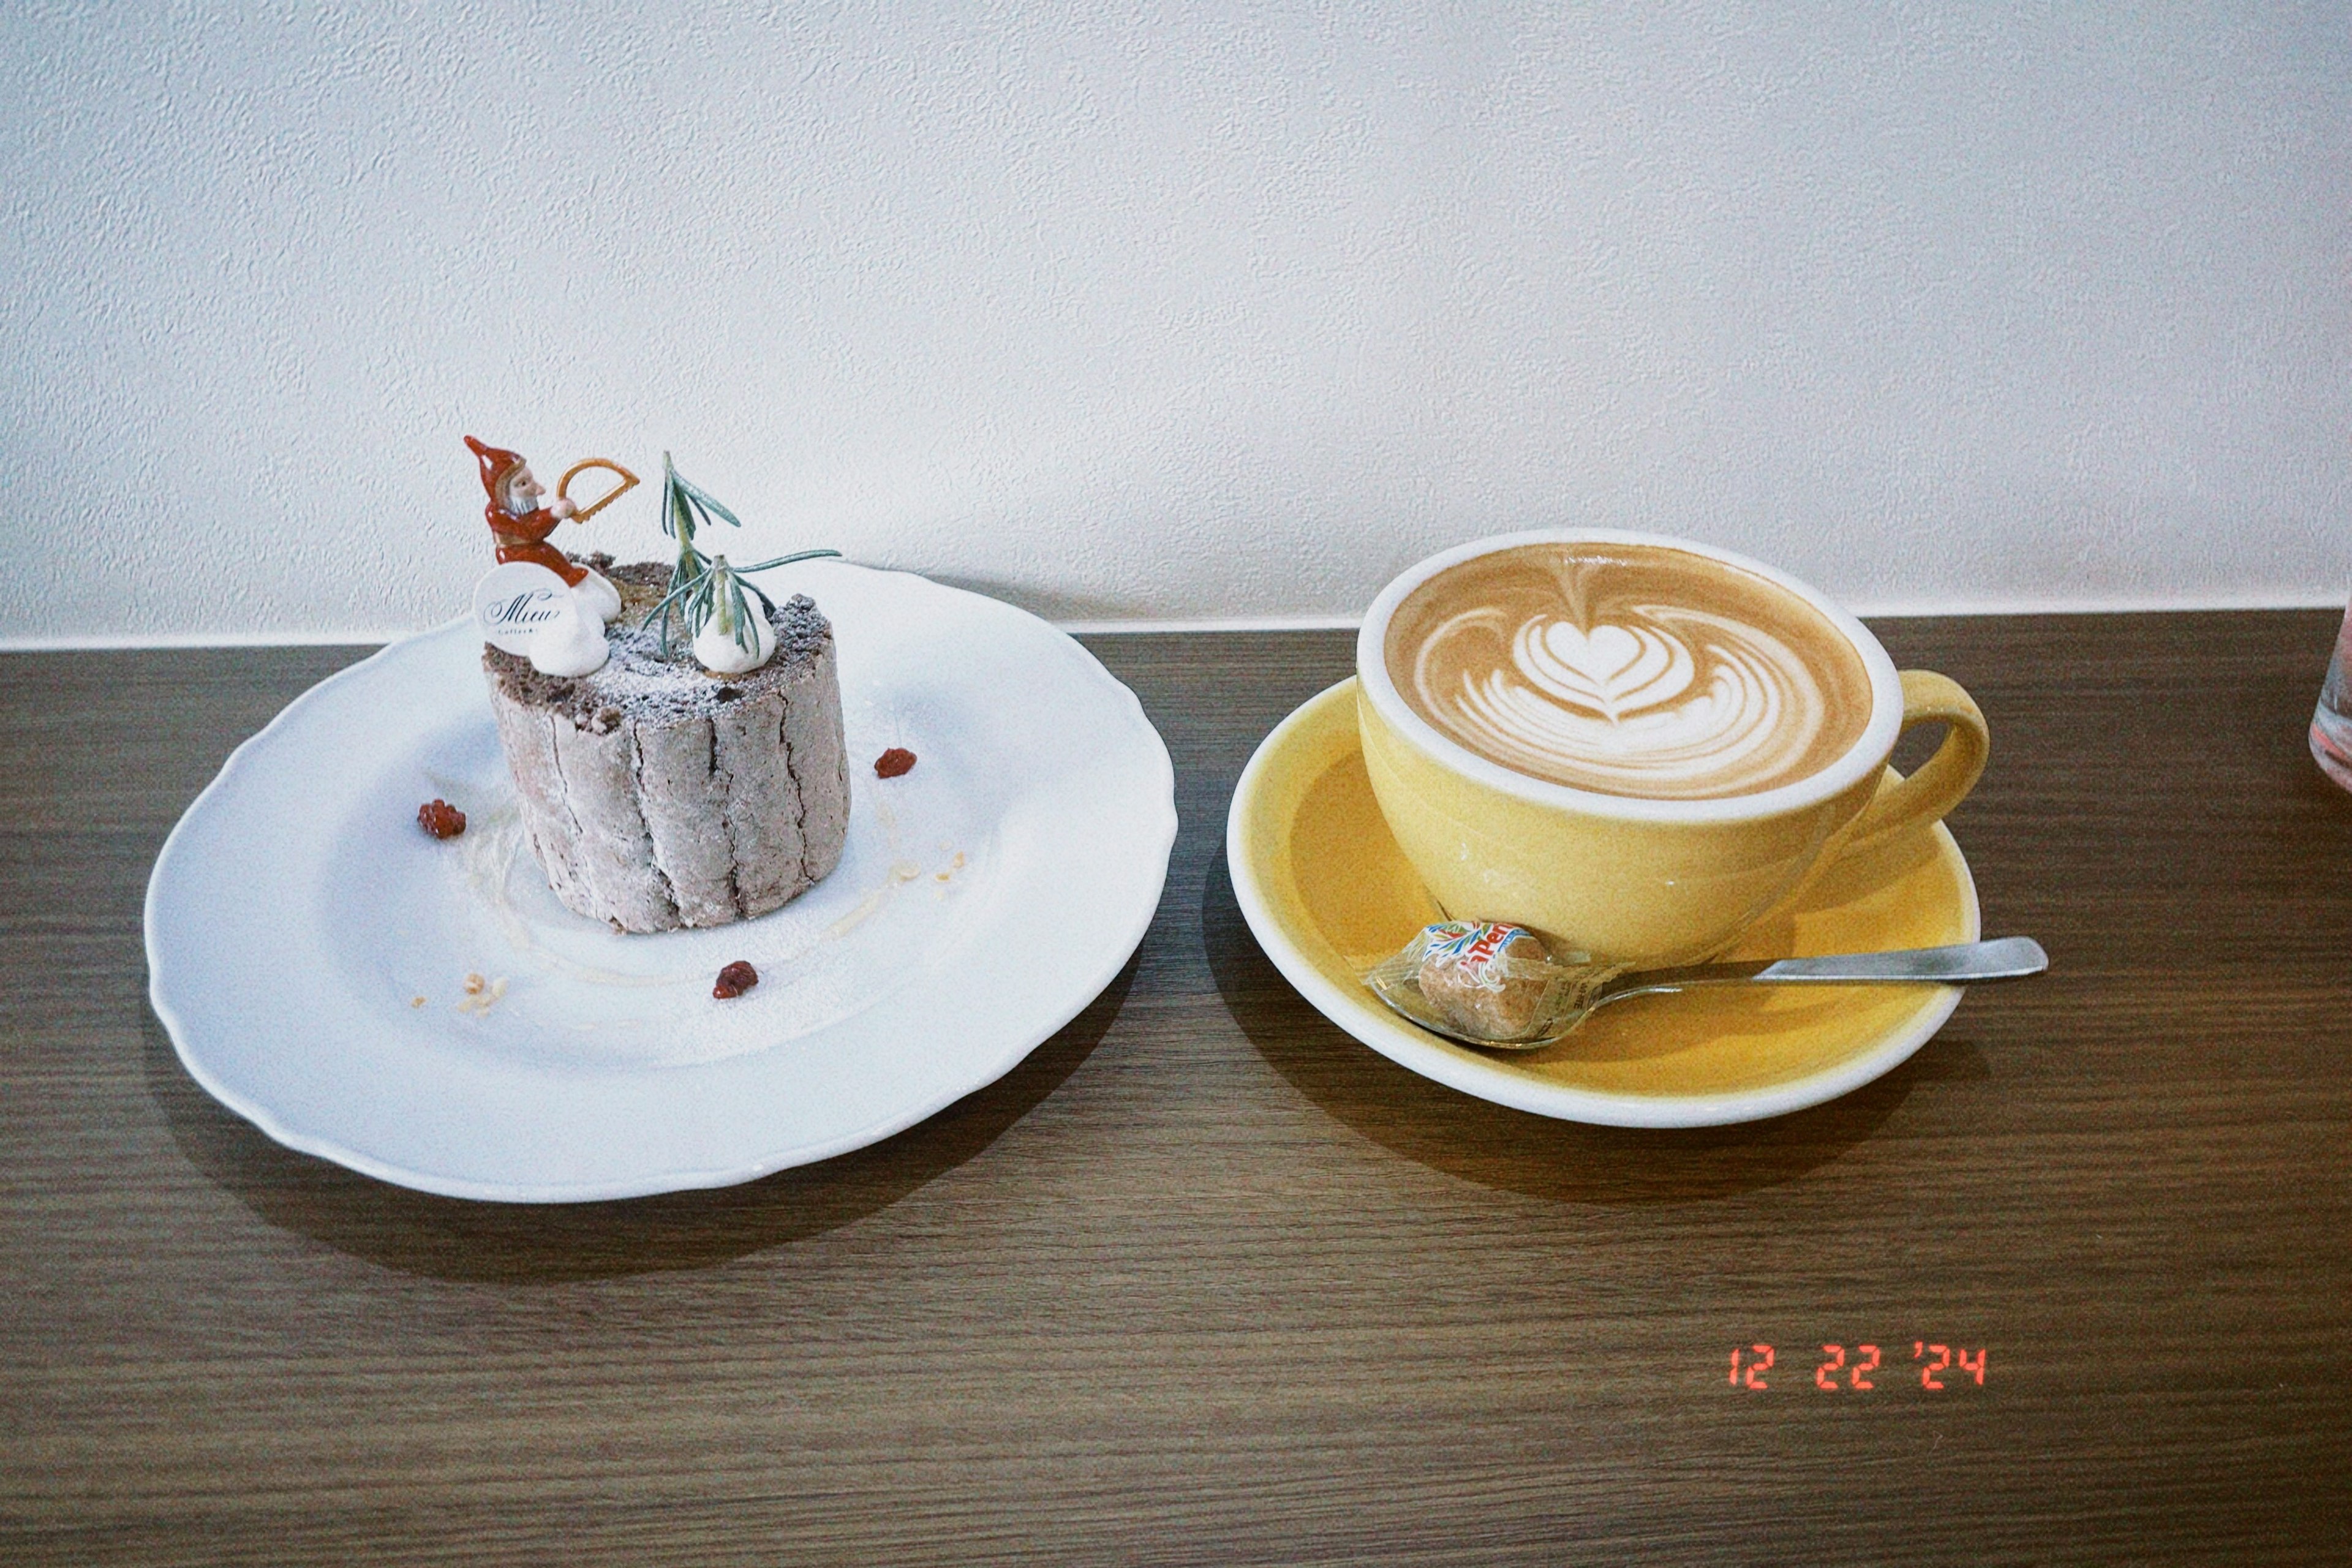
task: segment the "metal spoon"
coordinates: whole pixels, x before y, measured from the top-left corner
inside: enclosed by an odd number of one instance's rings
[[[1946,946],[1866,953],[1711,963],[1612,973],[1606,965],[1582,965],[1597,982],[1575,1008],[1538,1038],[1486,1040],[1460,1033],[1434,1011],[1411,979],[1387,984],[1375,978],[1371,987],[1392,1010],[1424,1029],[1478,1048],[1507,1052],[1531,1051],[1554,1044],[1579,1026],[1595,1009],[1632,996],[1728,984],[1862,984],[1900,982],[1958,984],[2026,977],[2044,972],[2048,955],[2032,938],[2011,937]]]

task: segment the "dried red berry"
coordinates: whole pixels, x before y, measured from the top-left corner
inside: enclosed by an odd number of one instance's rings
[[[759,976],[753,966],[747,962],[736,961],[727,964],[719,971],[713,992],[714,998],[730,999],[740,995],[758,984]]]
[[[462,834],[467,826],[466,814],[443,800],[436,798],[418,807],[417,819],[422,829],[436,838],[447,839]]]
[[[910,771],[917,762],[915,753],[904,748],[893,747],[885,751],[876,762],[874,767],[877,777],[889,778],[899,776]]]

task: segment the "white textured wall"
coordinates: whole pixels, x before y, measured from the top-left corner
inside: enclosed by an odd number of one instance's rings
[[[2352,23],[2344,5],[1906,5],[1037,6],[105,5],[12,2],[0,12],[0,449],[6,481],[0,638],[387,635],[455,615],[487,551],[465,431],[526,450],[544,476],[593,451],[657,468],[660,449],[752,521],[751,551],[817,543],[992,591],[1065,620],[1345,616],[1398,566],[1458,538],[1559,520],[1681,531],[1766,555],[1864,607],[2326,601],[2352,570]],[[645,490],[583,537],[623,551],[656,544]]]

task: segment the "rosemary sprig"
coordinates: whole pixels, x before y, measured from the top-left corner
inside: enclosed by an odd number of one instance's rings
[[[670,590],[647,616],[648,623],[659,621],[663,653],[669,653],[672,616],[682,624],[684,635],[690,642],[716,613],[723,629],[746,654],[757,647],[747,593],[770,612],[775,607],[772,599],[744,574],[811,559],[840,557],[840,551],[824,548],[799,552],[751,566],[731,566],[723,554],[704,560],[695,574]]]
[[[730,566],[724,555],[706,556],[696,543],[697,526],[709,527],[714,519],[740,528],[741,522],[730,509],[677,473],[667,451],[664,453],[663,531],[677,541],[678,553],[665,595],[646,618],[659,624],[663,654],[669,654],[672,615],[681,621],[688,640],[697,637],[715,613],[722,628],[746,655],[758,647],[747,592],[772,612],[773,602],[754,584],[745,580],[746,574],[814,558],[839,557],[840,551],[825,548],[801,551],[748,566]]]
[[[660,510],[663,530],[678,542],[678,558],[669,583],[674,590],[682,581],[703,574],[709,563],[695,542],[698,522],[706,527],[715,519],[740,528],[741,523],[731,510],[677,472],[669,451],[664,451],[664,490]]]

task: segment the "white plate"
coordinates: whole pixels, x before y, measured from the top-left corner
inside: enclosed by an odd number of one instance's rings
[[[716,930],[623,936],[558,904],[522,838],[468,619],[391,647],[312,689],[235,752],[168,838],[151,876],[144,919],[152,1003],[193,1078],[279,1142],[405,1186],[472,1199],[583,1202],[736,1183],[861,1147],[904,1129],[1004,1074],[1102,992],[1139,944],[1157,906],[1176,828],[1170,757],[1133,695],[1066,635],[1009,605],[908,575],[820,561],[779,571],[767,590],[810,593],[835,626],[853,794],[848,849],[835,874],[782,910]],[[467,833],[439,843],[416,827],[416,806],[437,795],[468,813]],[[732,1002],[710,995],[716,971],[736,958],[754,963],[761,983]],[[877,781],[870,763],[891,745],[918,754],[912,773]],[[483,976],[487,1008],[463,990],[468,973]]]

